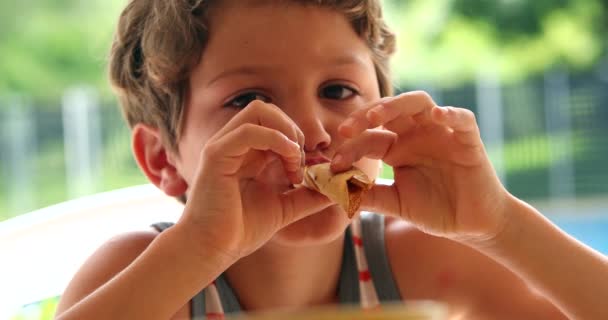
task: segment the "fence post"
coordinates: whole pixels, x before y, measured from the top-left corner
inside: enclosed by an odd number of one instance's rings
[[[480,132],[485,145],[487,146],[489,154],[498,176],[505,186],[507,185],[505,170],[503,146],[504,148],[504,120],[502,96],[500,79],[496,70],[486,69],[478,73],[476,81],[476,99]]]
[[[545,73],[544,79],[545,107],[545,118],[546,128],[549,144],[549,155],[550,159],[549,176],[549,195],[551,201],[561,198],[567,198],[575,200],[574,175],[574,169],[572,155],[572,134],[571,113],[570,90],[569,75],[566,69],[558,68]]]
[[[94,193],[98,184],[98,180],[101,176],[100,160],[101,156],[101,134],[99,108],[98,97],[94,89],[86,87],[75,87],[65,92],[62,101],[62,113],[64,132],[64,146],[66,169],[66,182],[68,197],[73,198],[84,195]]]
[[[37,147],[36,134],[36,126],[33,118],[31,105],[25,97],[16,95],[10,96],[7,100],[6,117],[3,126],[4,130],[3,134],[7,148],[3,153],[8,167],[7,183],[9,216],[13,216],[17,214],[25,212],[33,208],[34,198],[32,178],[34,156]]]
[[[597,75],[600,80],[604,82],[608,82],[608,54],[606,54],[604,58],[599,62],[597,67],[596,70]]]

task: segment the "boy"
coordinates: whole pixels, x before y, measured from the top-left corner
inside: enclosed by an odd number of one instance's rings
[[[393,285],[398,293],[387,295],[402,300],[428,299],[446,302],[452,315],[466,318],[519,319],[608,318],[608,312],[601,307],[608,288],[607,259],[559,231],[535,210],[508,193],[500,183],[485,153],[474,117],[465,109],[436,106],[429,96],[419,91],[392,97],[387,72],[388,59],[394,48],[394,38],[382,20],[379,0],[278,1],[132,0],[121,16],[111,58],[111,77],[132,130],[132,145],[137,162],[148,178],[168,195],[184,199],[186,205],[178,223],[162,232],[145,231],[119,236],[100,248],[83,266],[64,293],[57,312],[58,319],[186,319],[202,316],[219,316],[231,310],[261,310],[275,308],[301,308],[346,302],[351,238],[359,264],[367,257],[371,266],[382,260],[388,262],[387,272],[373,273],[358,268],[362,307],[374,307]],[[395,181],[393,186],[374,186],[363,200],[362,209],[388,216],[377,228],[359,237],[369,223],[356,216],[351,223],[342,209],[320,194],[299,186],[303,166],[331,161],[332,171],[339,172],[357,166],[373,179],[378,173],[381,161],[393,166]],[[381,243],[361,256],[361,242]]]

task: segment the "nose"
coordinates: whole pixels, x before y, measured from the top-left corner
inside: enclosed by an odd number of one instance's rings
[[[331,136],[326,129],[326,125],[323,116],[323,111],[320,106],[313,103],[309,103],[305,105],[300,104],[288,110],[285,110],[289,117],[293,120],[303,133],[305,137],[304,151],[311,152],[319,150],[323,150],[329,147],[331,143]]]

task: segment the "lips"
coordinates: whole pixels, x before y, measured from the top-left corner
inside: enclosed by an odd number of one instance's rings
[[[317,156],[307,156],[306,159],[305,164],[306,166],[310,166],[323,163],[330,162],[330,159],[324,156],[319,155]]]

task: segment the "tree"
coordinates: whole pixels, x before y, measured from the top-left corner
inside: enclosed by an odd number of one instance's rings
[[[608,0],[539,0],[535,1],[513,0],[466,0],[426,1],[418,0],[406,1],[394,0],[386,2],[389,9],[388,18],[397,31],[399,51],[394,62],[398,82],[411,84],[423,82],[433,83],[439,86],[448,86],[470,81],[481,72],[496,72],[504,81],[513,81],[539,73],[554,65],[563,65],[569,68],[582,70],[592,68],[607,52],[607,22]]]
[[[111,1],[93,0],[85,1],[69,0],[19,1],[0,2],[0,75],[0,94],[25,94],[36,97],[55,97],[60,95],[66,87],[83,83],[95,85],[101,89],[107,91],[105,72],[106,58],[113,29],[113,21],[117,20],[119,7],[122,1]]]

